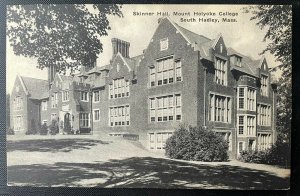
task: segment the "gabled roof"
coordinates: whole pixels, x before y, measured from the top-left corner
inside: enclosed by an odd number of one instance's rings
[[[176,29],[184,38],[194,49],[195,50],[200,52],[201,57],[210,61],[213,61],[213,59],[212,55],[210,51],[212,50],[209,50],[213,47],[214,43],[218,41],[220,37],[220,35],[218,39],[211,39],[199,34],[193,32],[180,26],[167,17],[166,19],[173,25]]]
[[[28,77],[20,76],[25,87],[29,94],[31,99],[44,99],[49,97],[49,88],[48,81],[46,80],[39,79]]]
[[[139,65],[140,60],[141,60],[143,55],[139,55],[134,57],[128,58],[124,57],[124,59],[130,68],[131,70],[136,71],[136,69]]]
[[[259,77],[258,68],[259,70],[260,66],[262,60],[255,60],[248,56],[242,54],[236,51],[232,48],[227,48],[227,51],[228,55],[232,55],[235,54],[241,57],[242,57],[242,65],[243,66],[239,67],[235,65],[231,65],[231,68],[253,76],[258,77]]]

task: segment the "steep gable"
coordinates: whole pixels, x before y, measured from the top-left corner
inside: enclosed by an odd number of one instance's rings
[[[34,99],[44,99],[49,97],[48,91],[49,89],[48,85],[48,81],[46,80],[39,79],[27,77],[22,76],[19,78],[21,78],[24,84],[24,85],[28,92],[29,96],[29,98]]]

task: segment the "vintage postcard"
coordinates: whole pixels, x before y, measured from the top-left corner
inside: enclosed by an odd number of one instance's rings
[[[220,189],[269,190],[290,188],[290,156],[291,104],[292,5],[201,5],[187,4],[183,5],[113,4],[36,4],[32,5],[7,5],[7,43],[6,47],[7,101],[6,115],[7,125],[7,186],[60,187],[148,188],[177,189]]]

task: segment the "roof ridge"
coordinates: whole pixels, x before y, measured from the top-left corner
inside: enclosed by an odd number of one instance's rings
[[[25,76],[20,75],[20,77],[25,78],[37,80],[47,81],[45,82],[49,81],[48,80],[37,78]]]
[[[207,41],[211,41],[212,39],[205,36],[201,34],[199,34],[190,30],[186,28],[181,26],[178,24],[174,22],[174,24],[175,24],[179,27],[185,30],[190,32],[191,33],[195,34],[195,35],[204,37],[205,38],[209,40]]]

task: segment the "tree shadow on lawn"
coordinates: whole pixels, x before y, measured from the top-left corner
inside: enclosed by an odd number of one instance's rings
[[[27,140],[11,141],[7,141],[7,152],[18,151],[39,152],[69,152],[75,149],[85,150],[86,149],[90,149],[90,147],[100,144],[107,144],[110,142],[99,141],[101,140],[83,139],[74,138],[70,139],[37,139]]]
[[[92,186],[122,188],[207,188],[252,189],[287,189],[289,186],[289,178],[281,178],[267,172],[242,167],[238,166],[222,165],[215,166],[207,164],[196,164],[160,158],[144,157],[134,157],[121,160],[111,160],[107,162],[85,163],[71,163],[59,162],[52,165],[39,165],[41,164],[8,166],[8,179],[9,185],[20,185],[20,184],[32,186]]]

